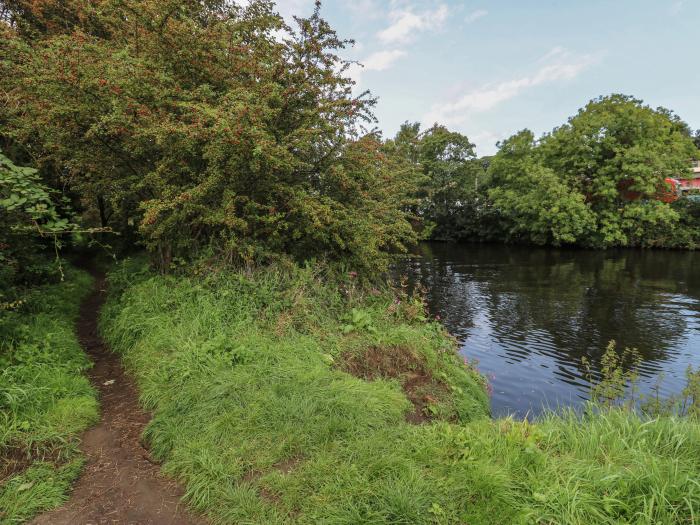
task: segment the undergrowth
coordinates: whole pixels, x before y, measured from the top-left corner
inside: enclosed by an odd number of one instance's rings
[[[332,279],[310,269],[276,268],[203,277],[151,276],[136,262],[111,272],[111,298],[102,315],[103,333],[137,377],[143,402],[155,415],[145,434],[156,457],[163,461],[165,471],[185,482],[187,502],[217,523],[391,524],[624,523],[692,523],[700,518],[700,426],[695,419],[669,416],[649,418],[615,405],[588,412],[551,414],[536,422],[489,419],[483,378],[457,358],[454,342],[439,324],[426,318],[420,300],[386,290],[368,290],[355,284],[354,278]],[[410,416],[418,409],[424,417],[418,421]],[[416,383],[426,390],[411,390]]]
[[[79,473],[82,462],[78,449],[78,434],[97,419],[98,410],[95,393],[84,373],[90,364],[78,341],[73,327],[81,300],[90,289],[91,278],[83,272],[67,268],[65,282],[37,287],[28,291],[20,308],[0,314],[0,523],[18,523],[41,511],[63,503],[71,483]]]

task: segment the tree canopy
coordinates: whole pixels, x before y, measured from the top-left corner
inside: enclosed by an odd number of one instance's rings
[[[98,208],[104,222],[126,234],[133,224],[160,266],[166,269],[174,258],[207,253],[235,262],[253,262],[285,253],[301,260],[316,256],[345,261],[361,269],[383,269],[389,252],[401,249],[415,237],[406,203],[412,194],[411,178],[385,154],[380,137],[372,131],[374,99],[367,93],[356,95],[346,71],[349,64],[337,54],[351,42],[339,38],[321,15],[319,2],[313,15],[288,28],[270,0],[254,0],[246,7],[222,1],[184,3],[165,0],[27,1],[4,2],[8,23],[3,28],[0,82],[9,99],[2,112],[2,134],[14,144],[20,144],[43,172],[56,171],[61,182],[80,195],[85,207]]]

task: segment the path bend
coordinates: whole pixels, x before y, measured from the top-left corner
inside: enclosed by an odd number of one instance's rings
[[[98,316],[105,299],[105,276],[94,272],[95,288],[81,305],[77,329],[80,343],[95,364],[87,375],[99,393],[101,416],[99,423],[83,434],[81,448],[87,460],[81,475],[74,486],[69,500],[62,506],[35,518],[30,524],[37,525],[203,525],[207,522],[188,513],[180,501],[184,491],[179,485],[163,476],[158,465],[151,459],[148,450],[141,444],[141,435],[151,416],[139,406],[137,390],[133,381],[125,371],[118,356],[108,350],[98,332]]]

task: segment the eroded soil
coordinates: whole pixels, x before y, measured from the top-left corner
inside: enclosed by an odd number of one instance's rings
[[[372,346],[359,353],[349,353],[342,356],[340,368],[356,377],[371,381],[381,379],[398,379],[406,396],[413,405],[414,410],[406,415],[407,421],[414,424],[420,424],[430,420],[432,416],[427,407],[436,401],[436,397],[449,392],[445,384],[433,377],[423,359],[407,348],[399,346]]]

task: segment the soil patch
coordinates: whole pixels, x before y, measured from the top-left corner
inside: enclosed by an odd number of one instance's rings
[[[420,424],[432,419],[432,415],[429,409],[431,405],[436,404],[440,397],[449,393],[449,389],[446,384],[434,378],[427,366],[423,357],[416,354],[408,348],[401,346],[372,346],[360,352],[348,352],[343,354],[340,361],[340,368],[356,377],[371,381],[379,379],[397,379],[401,384],[404,392],[415,408],[405,416],[407,421],[414,424]]]
[[[42,449],[28,450],[25,448],[8,446],[0,455],[0,485],[14,476],[21,473],[31,466],[34,462],[41,461],[54,464],[58,466],[62,463],[61,458],[61,452],[59,447],[54,448],[44,443]]]
[[[141,435],[151,416],[139,407],[137,390],[131,378],[125,373],[118,356],[108,350],[99,336],[97,326],[98,313],[104,301],[104,276],[97,275],[96,290],[82,303],[77,329],[81,345],[95,363],[89,373],[90,379],[99,393],[101,408],[101,419],[99,424],[84,433],[80,448],[87,458],[87,463],[80,478],[75,485],[69,501],[62,507],[41,515],[30,522],[36,525],[100,525],[104,524],[137,525],[185,525],[206,523],[203,519],[189,515],[180,503],[184,491],[176,483],[162,476],[158,465],[153,461],[141,442]]]

